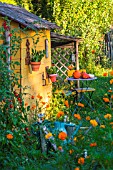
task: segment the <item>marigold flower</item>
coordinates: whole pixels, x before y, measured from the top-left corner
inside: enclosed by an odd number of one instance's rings
[[[81,170],[79,169],[81,168],[77,167],[73,170]]]
[[[107,91],[111,93],[113,91],[110,89]]]
[[[111,95],[111,99],[113,99],[113,95]]]
[[[111,76],[113,76],[113,69],[110,73]]]
[[[97,122],[94,118],[93,120],[90,120],[91,125],[95,127],[99,124]]]
[[[86,120],[90,120],[90,116],[88,116],[87,115]]]
[[[95,143],[91,143],[90,146],[90,147],[94,147],[98,145],[97,144],[95,141]]]
[[[103,116],[105,117],[103,118],[111,119],[112,115],[111,117],[111,114],[107,114]]]
[[[78,114],[73,114],[75,115],[73,116],[79,120],[81,120],[81,116]]]
[[[110,122],[110,125],[113,125],[113,122]]]
[[[42,96],[38,94],[37,97],[37,98],[42,99],[43,97]]]
[[[31,99],[34,99],[34,96],[32,94]]]
[[[49,108],[51,106],[48,104],[47,103],[46,108]]]
[[[105,103],[109,102],[109,99],[108,98],[103,98],[104,102],[107,102]]]
[[[67,138],[67,134],[64,132],[60,132],[58,136],[59,139],[61,140],[65,140]]]
[[[84,107],[84,104],[80,103],[78,103],[79,108],[80,107]]]
[[[113,84],[113,79],[111,79],[110,82],[110,84]]]
[[[57,114],[57,118],[59,118],[64,115],[64,112],[63,111],[59,111]]]
[[[85,162],[83,157],[80,157],[78,160],[78,164],[82,164],[83,166],[84,162]]]
[[[100,125],[100,128],[105,128],[105,125]]]
[[[77,137],[74,137],[73,141],[74,139],[75,143],[77,141]]]
[[[13,139],[13,135],[12,134],[8,134],[7,133],[6,138],[10,140]]]
[[[106,71],[104,74],[103,72],[103,76],[106,76],[104,77],[108,76],[108,74]]]
[[[72,149],[70,149],[69,152],[71,154],[75,151]]]
[[[44,105],[47,103],[45,102],[40,102]]]
[[[45,138],[48,139],[52,137],[52,133],[49,133],[45,135]]]
[[[62,151],[63,150],[62,146],[58,146],[58,150]]]
[[[34,110],[36,107],[36,105],[32,105],[31,110]]]
[[[64,103],[65,105],[65,106],[69,108],[69,104],[67,99]]]
[[[25,106],[28,106],[28,103],[26,101]]]

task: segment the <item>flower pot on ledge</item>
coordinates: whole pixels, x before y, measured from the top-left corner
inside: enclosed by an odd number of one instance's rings
[[[32,71],[38,71],[40,67],[41,63],[42,62],[31,62]]]
[[[51,80],[51,82],[56,82],[56,80],[57,74],[50,74],[49,77]]]

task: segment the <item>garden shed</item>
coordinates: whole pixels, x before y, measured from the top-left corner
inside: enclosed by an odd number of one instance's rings
[[[23,76],[21,77],[19,81],[23,88],[26,87],[25,93],[30,94],[30,96],[34,96],[35,97],[39,94],[43,97],[44,101],[48,102],[48,94],[51,94],[52,88],[52,84],[48,77],[47,73],[46,72],[46,68],[50,67],[52,62],[56,61],[55,65],[57,68],[57,73],[59,73],[63,74],[66,78],[66,72],[68,69],[67,65],[65,65],[69,63],[69,57],[67,59],[67,53],[70,57],[70,52],[74,54],[74,59],[71,55],[72,61],[76,65],[76,69],[79,69],[78,52],[78,47],[79,41],[82,39],[78,38],[69,36],[62,35],[52,32],[52,31],[56,29],[60,29],[61,28],[54,23],[49,22],[29,12],[23,8],[21,7],[8,4],[0,2],[0,26],[2,26],[4,22],[4,17],[6,17],[11,21],[10,24],[10,30],[6,30],[6,40],[10,42],[11,37],[7,36],[12,32],[10,31],[17,29],[16,35],[20,37],[21,38],[20,47],[18,51],[15,56],[11,56],[12,61],[17,61],[21,64],[15,67],[15,72]],[[31,50],[35,45],[37,51],[44,50],[46,52],[43,58],[42,58],[40,67],[38,71],[32,71],[30,63],[31,55]],[[65,52],[63,55],[61,51],[64,50],[65,48]],[[24,90],[20,88],[15,90],[22,90],[20,91]],[[59,48],[62,49],[59,54]],[[51,54],[52,52],[53,56],[51,58]],[[28,98],[26,95],[26,102]],[[9,54],[11,53],[9,49]]]
[[[47,95],[52,92],[51,91],[52,84],[46,76],[46,67],[50,67],[51,65],[51,38],[50,31],[55,29],[59,29],[59,27],[55,24],[42,19],[35,15],[29,12],[23,8],[21,7],[3,3],[0,2],[0,26],[3,26],[4,22],[4,17],[6,17],[11,21],[10,24],[10,29],[6,30],[6,39],[10,44],[11,36],[7,36],[13,34],[11,31],[17,29],[16,35],[20,37],[22,40],[20,43],[20,47],[18,51],[15,56],[11,56],[11,60],[20,62],[20,65],[16,66],[15,68],[15,72],[21,74],[22,78],[19,79],[20,83],[23,87],[27,87],[25,92],[31,95],[36,96],[40,93],[40,94],[46,102],[48,100]],[[32,71],[31,66],[30,68],[31,49],[35,47],[33,46],[36,46],[36,50],[44,50],[47,52],[46,53],[43,58],[42,58],[40,67],[38,71]],[[11,53],[9,48],[9,54]],[[16,89],[19,90],[21,89]]]

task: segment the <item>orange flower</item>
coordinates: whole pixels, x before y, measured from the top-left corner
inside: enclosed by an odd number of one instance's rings
[[[65,106],[69,108],[69,104],[67,99],[64,103],[65,105]]]
[[[64,132],[60,132],[58,136],[59,139],[61,140],[65,140],[67,138],[67,134]]]
[[[52,133],[49,133],[45,135],[45,138],[48,139],[52,137]]]
[[[79,108],[80,107],[84,107],[84,104],[80,103],[78,103]]]
[[[72,149],[68,151],[70,152],[69,153],[71,154],[75,151]]]
[[[47,103],[45,102],[40,102],[44,105]]]
[[[113,95],[111,95],[111,99],[113,99]]]
[[[64,115],[64,112],[63,111],[59,111],[57,114],[57,118],[59,118]]]
[[[34,99],[34,96],[31,96],[31,99]]]
[[[108,92],[112,92],[111,88],[109,91],[108,89]]]
[[[73,170],[81,170],[79,169],[81,168],[77,167]]]
[[[110,125],[113,125],[113,122],[110,122]]]
[[[90,120],[90,116],[88,116],[87,115],[86,120]]]
[[[113,79],[111,79],[110,82],[110,84],[113,84]]]
[[[47,103],[46,108],[49,108],[51,106],[48,104]]]
[[[28,106],[28,103],[26,101],[25,106]]]
[[[103,116],[105,117],[103,118],[111,119],[112,115],[111,117],[111,114],[107,114]]]
[[[109,99],[108,98],[103,98],[104,102],[107,102],[105,103],[109,102]]]
[[[94,147],[98,145],[97,144],[95,141],[95,143],[91,143],[90,146],[90,147]]]
[[[92,54],[93,54],[97,51],[94,50],[92,50]]]
[[[32,105],[31,110],[34,110],[36,107],[36,105]]]
[[[58,150],[62,151],[62,149],[63,151],[62,146],[58,146]]]
[[[38,94],[37,97],[37,98],[42,99],[43,97]]]
[[[103,76],[106,76],[104,77],[108,76],[108,74],[106,71],[104,74],[103,72]]]
[[[94,120],[90,120],[91,125],[94,127],[95,127],[99,124],[95,121],[97,120],[92,119]]]
[[[13,139],[13,135],[12,134],[8,134],[7,133],[6,138],[10,140]]]
[[[113,76],[113,69],[110,73],[111,76]]]
[[[82,164],[83,166],[84,162],[85,162],[83,157],[80,157],[78,160],[78,164]]]
[[[81,116],[78,114],[73,114],[75,115],[73,116],[79,120],[81,120]]]

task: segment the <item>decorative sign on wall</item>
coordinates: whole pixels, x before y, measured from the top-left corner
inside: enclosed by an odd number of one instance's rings
[[[46,58],[50,57],[49,56],[48,49],[48,39],[46,39],[45,42],[45,46],[46,54]]]
[[[26,41],[26,53],[25,64],[28,65],[30,64],[30,46],[29,48],[30,44],[30,43],[28,39]]]

